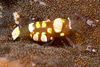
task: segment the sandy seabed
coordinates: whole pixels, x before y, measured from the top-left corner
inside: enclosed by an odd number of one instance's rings
[[[40,0],[42,1],[36,0],[20,0],[22,1],[16,0],[4,0],[6,1],[1,0],[0,3],[3,9],[2,10],[2,18],[0,18],[0,67],[100,67],[100,1],[98,0]],[[93,27],[93,28],[89,26],[81,20],[77,18],[76,18],[74,26],[73,24],[73,29],[78,29],[78,30],[71,32],[68,36],[75,44],[80,45],[91,45],[95,47],[97,51],[96,53],[85,51],[81,51],[77,49],[75,49],[69,46],[66,48],[62,47],[64,46],[57,40],[51,45],[53,46],[41,46],[41,45],[34,42],[30,39],[26,38],[20,39],[14,42],[10,42],[8,41],[8,37],[9,31],[12,29],[11,26],[16,23],[15,22],[13,16],[13,14],[15,11],[19,13],[20,17],[18,20],[20,23],[20,25],[24,26],[30,23],[32,18],[35,18],[40,21],[45,19],[45,17],[50,16],[51,19],[54,19],[58,17],[67,19],[68,15],[70,17],[75,13],[77,13],[88,19],[93,20],[96,25],[96,27]],[[58,45],[62,45],[62,46],[59,47]],[[56,45],[58,46],[55,46]]]

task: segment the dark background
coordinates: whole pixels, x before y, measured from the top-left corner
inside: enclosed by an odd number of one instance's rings
[[[38,2],[36,2],[33,0],[1,0],[0,2],[0,6],[2,6],[3,7],[2,12],[2,18],[0,18],[0,57],[0,67],[40,67],[80,67],[100,67],[100,1],[98,0],[40,0],[46,4],[47,5],[44,5]],[[76,31],[72,31],[68,36],[75,44],[80,45],[91,45],[95,47],[97,51],[96,53],[85,51],[81,51],[77,49],[75,49],[69,46],[66,48],[65,49],[61,43],[59,43],[59,39],[55,41],[52,45],[53,46],[45,46],[47,47],[41,46],[41,45],[34,42],[29,38],[21,38],[18,40],[14,42],[9,42],[8,40],[8,36],[9,32],[12,28],[12,25],[16,23],[15,22],[13,18],[13,14],[15,11],[19,12],[20,18],[17,20],[19,21],[21,26],[24,26],[30,23],[33,17],[40,21],[45,19],[45,17],[50,16],[51,19],[54,19],[58,17],[67,19],[68,15],[70,17],[75,13],[77,13],[88,19],[93,20],[96,25],[96,27],[91,27],[85,23],[81,20],[77,18],[74,20],[75,24],[73,24],[73,29],[77,29]],[[59,46],[60,44],[60,48]]]

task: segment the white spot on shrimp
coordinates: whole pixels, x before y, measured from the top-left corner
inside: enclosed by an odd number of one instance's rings
[[[53,23],[53,27],[55,32],[58,33],[62,31],[63,23],[61,18],[56,18],[58,19],[55,19]]]
[[[35,32],[37,33],[33,35],[33,39],[34,41],[38,41],[39,39],[39,32]]]
[[[42,31],[41,40],[43,42],[47,42],[47,36],[45,34],[47,33],[43,32]]]
[[[33,32],[34,28],[35,29],[33,25],[35,23],[30,23],[28,27],[29,31],[32,32]]]

